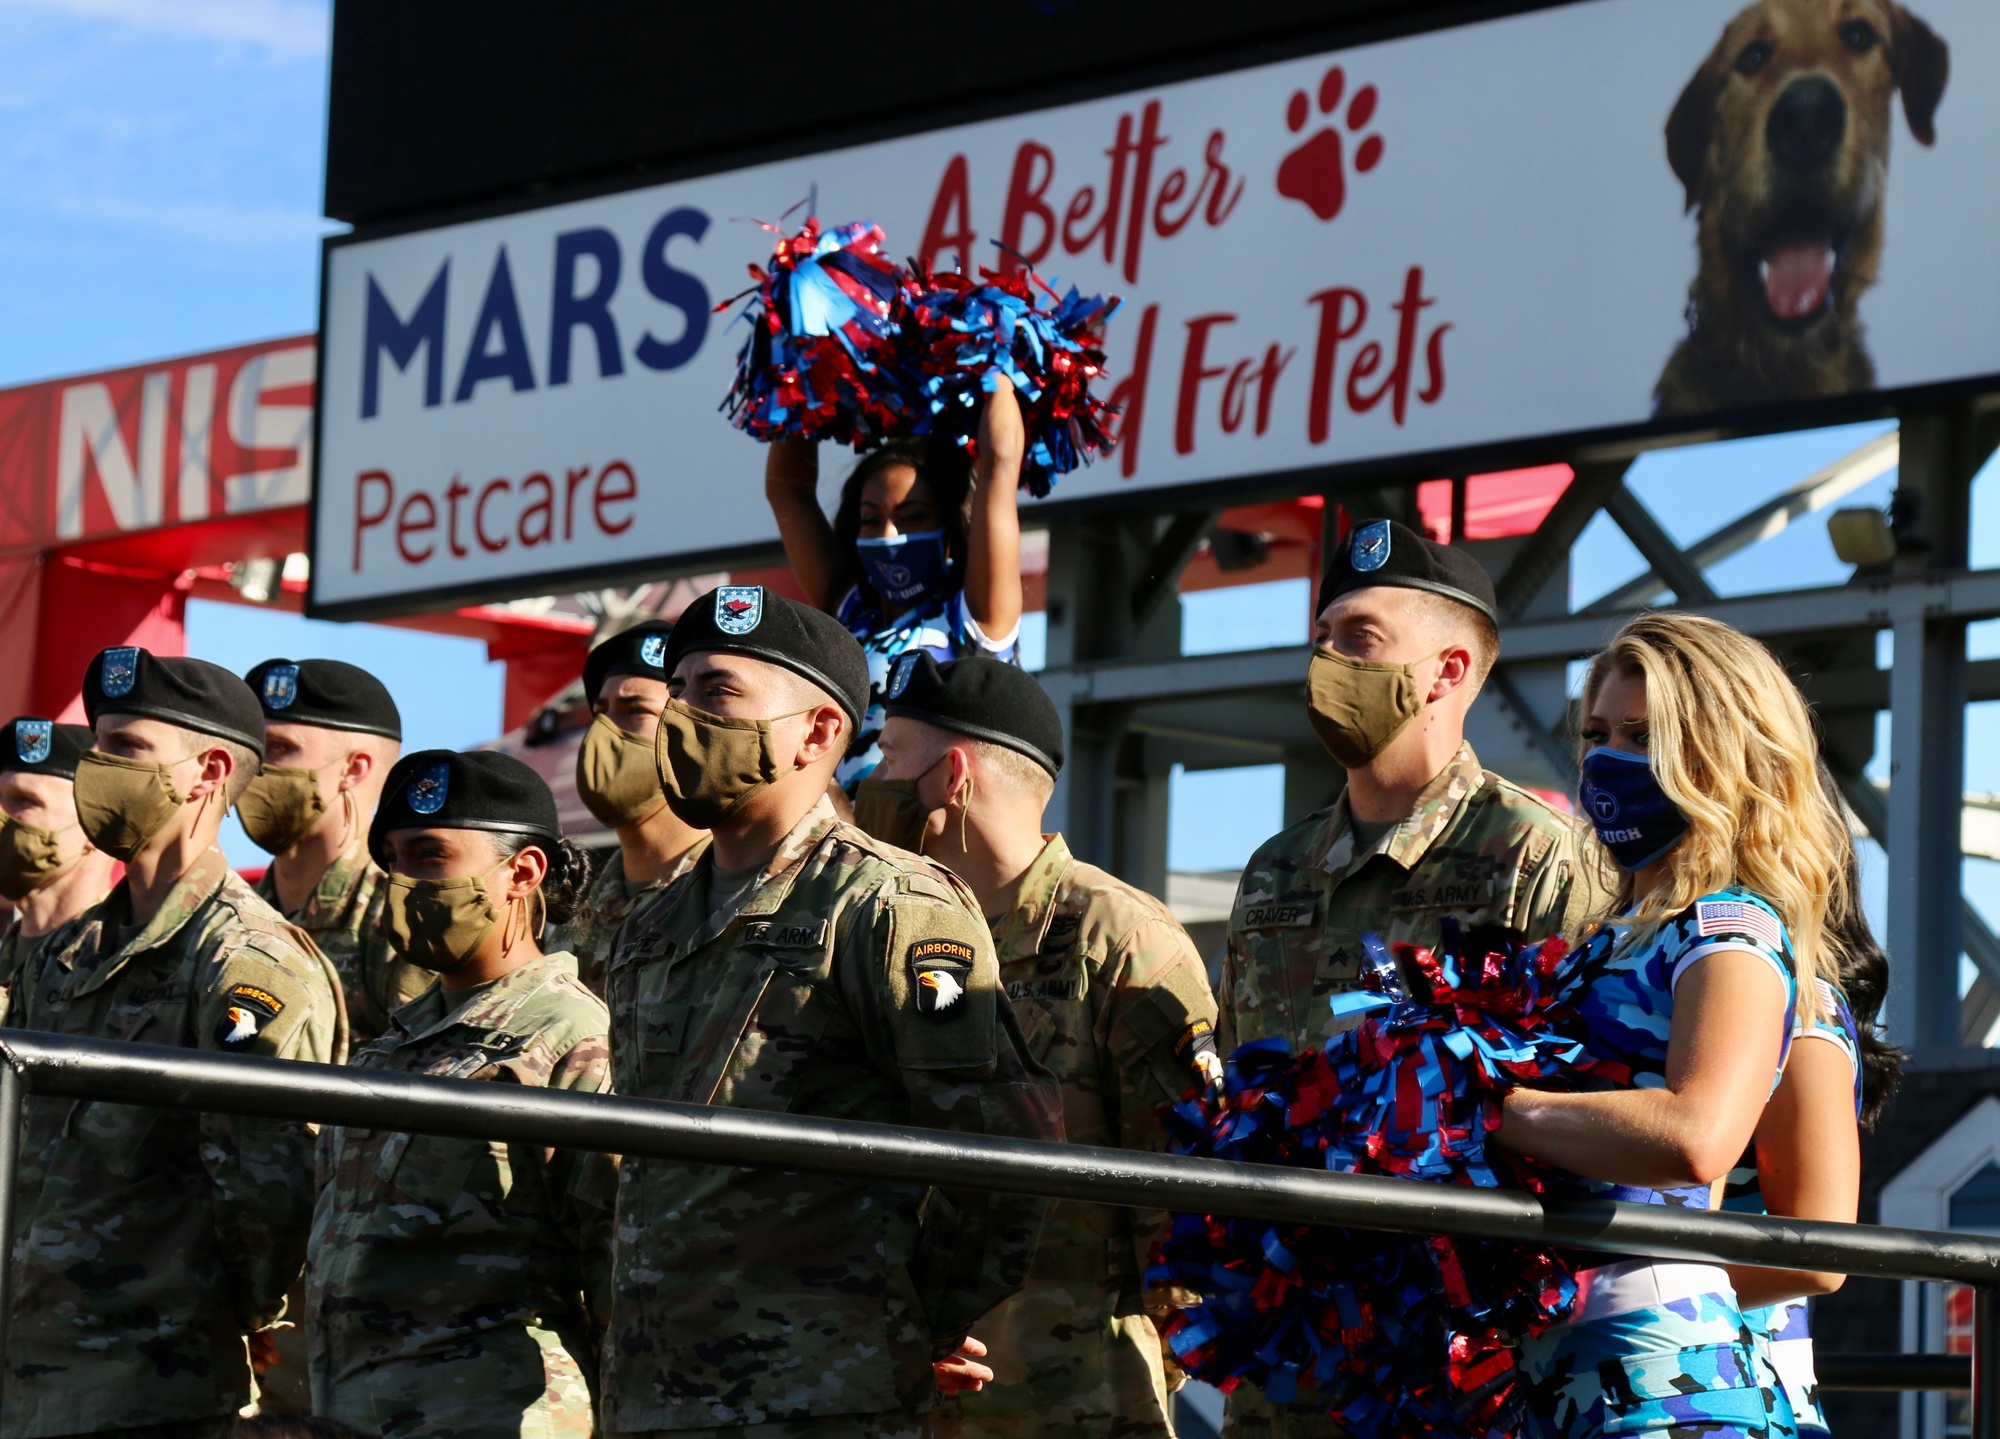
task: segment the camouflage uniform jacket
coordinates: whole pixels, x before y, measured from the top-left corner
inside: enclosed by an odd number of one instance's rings
[[[3,1431],[10,1436],[43,1436],[227,1417],[251,1398],[244,1334],[276,1323],[303,1261],[312,1207],[312,1135],[302,1123],[179,1113],[121,1104],[29,1097],[23,1125]],[[172,886],[156,916],[128,938],[120,927],[130,912],[127,885],[44,940],[35,992],[10,1017],[11,1026],[83,1036],[332,1063],[345,1058],[345,1022],[336,975],[309,939],[268,908],[211,848]]]
[[[710,844],[705,834],[655,880],[635,887],[627,882],[622,848],[614,848],[594,878],[581,904],[552,940],[576,956],[580,981],[595,994],[603,995],[611,948],[619,928],[639,903],[691,870]]]
[[[357,842],[347,853],[333,861],[300,909],[286,914],[279,899],[273,874],[268,868],[255,887],[257,894],[309,935],[332,962],[342,981],[352,1041],[357,1047],[385,1032],[391,1012],[426,991],[434,976],[400,958],[389,946],[383,921],[386,898],[384,871],[367,855],[365,842]]]
[[[0,1025],[4,1025],[16,996],[24,997],[32,983],[32,967],[45,935],[28,938],[23,935],[20,915],[16,913],[6,918],[4,932],[0,932]]]
[[[517,1144],[328,1127],[318,1143],[319,1191],[308,1261],[306,1301],[312,1356],[313,1411],[369,1433],[400,1435],[527,1433],[589,1436],[593,1426],[587,1379],[594,1368],[608,1267],[613,1177],[609,1158]],[[388,1032],[356,1055],[353,1067],[596,1093],[609,1086],[609,1020],[604,1005],[577,982],[574,957],[557,951],[496,981],[454,1013],[454,996],[437,985],[394,1012]]]
[[[726,904],[710,907],[711,856],[635,912],[620,933],[609,970],[617,1090],[629,1096],[1030,1138],[1060,1139],[1059,1094],[1032,1060],[1000,986],[992,942],[969,892],[951,874],[840,821],[824,797],[787,837],[758,881]],[[1045,1205],[1039,1200],[860,1179],[626,1157],[620,1170],[613,1320],[603,1366],[604,1428],[611,1433],[764,1423],[924,1409],[933,1397],[932,1361],[1024,1281]]]
[[[1061,1080],[1066,1134],[1071,1142],[1157,1152],[1166,1148],[1157,1112],[1203,1086],[1203,1063],[1213,1067],[1214,997],[1195,945],[1164,904],[1099,869],[1073,860],[1062,837],[1054,836],[1022,878],[1013,907],[991,923],[1003,982],[1035,1059]],[[962,1434],[1079,1434],[1132,1436],[1172,1434],[1159,1340],[1140,1300],[1148,1253],[1165,1226],[1166,1213],[1062,1201],[1052,1204],[1025,1288],[974,1327],[1000,1382],[950,1402],[942,1432]]]
[[[1532,940],[1562,931],[1574,936],[1612,902],[1611,879],[1584,825],[1481,767],[1468,744],[1420,794],[1409,816],[1364,850],[1353,832],[1345,797],[1266,841],[1245,869],[1231,914],[1222,982],[1221,1053],[1250,1040],[1280,1036],[1298,1050],[1321,1044],[1339,1029],[1328,1007],[1329,996],[1358,986],[1361,935],[1373,929],[1386,942],[1438,943],[1443,918],[1505,926]]]

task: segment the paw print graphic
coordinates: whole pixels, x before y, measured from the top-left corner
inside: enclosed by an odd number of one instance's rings
[[[1338,114],[1345,91],[1346,77],[1338,64],[1325,72],[1318,89],[1317,112],[1329,121],[1282,158],[1276,177],[1279,195],[1304,203],[1321,221],[1333,221],[1345,206],[1348,171],[1341,132],[1344,128],[1355,142],[1351,161],[1354,172],[1367,174],[1381,161],[1385,142],[1379,134],[1362,134],[1374,117],[1380,95],[1373,84],[1363,85],[1348,99],[1344,117]],[[1286,112],[1287,127],[1295,134],[1305,131],[1314,106],[1304,89],[1292,94]]]

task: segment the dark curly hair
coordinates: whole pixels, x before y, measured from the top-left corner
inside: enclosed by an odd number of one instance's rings
[[[491,832],[497,858],[509,858],[529,847],[542,849],[550,861],[549,870],[540,887],[548,925],[562,925],[572,918],[588,891],[592,875],[593,863],[590,854],[567,837],[560,839],[552,855],[547,840],[520,832]]]
[[[1874,936],[1859,901],[1860,884],[1858,857],[1850,844],[1847,860],[1849,894],[1854,897],[1843,911],[1828,915],[1827,937],[1837,946],[1840,957],[1840,984],[1856,1024],[1861,1064],[1861,1124],[1872,1128],[1898,1081],[1906,1053],[1883,1038],[1877,1024],[1889,981],[1888,958]]]
[[[972,472],[969,457],[955,445],[918,438],[898,438],[862,455],[844,482],[833,524],[839,568],[829,603],[837,604],[852,585],[871,603],[877,599],[856,559],[862,489],[871,477],[894,465],[909,465],[926,486],[945,530],[947,553],[963,565],[971,510]]]

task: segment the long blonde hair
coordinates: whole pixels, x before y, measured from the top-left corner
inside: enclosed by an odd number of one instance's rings
[[[1668,879],[1640,900],[1631,918],[1644,931],[1682,912],[1703,895],[1739,884],[1769,901],[1787,926],[1797,966],[1799,1014],[1809,1020],[1823,1017],[1819,980],[1838,986],[1842,956],[1827,918],[1854,903],[1845,859],[1851,840],[1840,806],[1822,782],[1814,725],[1798,689],[1763,644],[1711,618],[1651,612],[1629,621],[1592,663],[1584,692],[1584,713],[1591,712],[1604,685],[1614,674],[1643,677],[1647,695],[1650,761],[1656,781],[1689,821],[1689,830],[1668,855]],[[1619,907],[1633,905],[1634,875],[1622,875]]]

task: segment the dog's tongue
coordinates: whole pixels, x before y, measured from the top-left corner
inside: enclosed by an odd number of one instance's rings
[[[1824,307],[1832,284],[1835,262],[1834,251],[1822,242],[1810,242],[1783,247],[1770,254],[1761,266],[1768,306],[1776,317],[1788,320],[1809,318]]]

